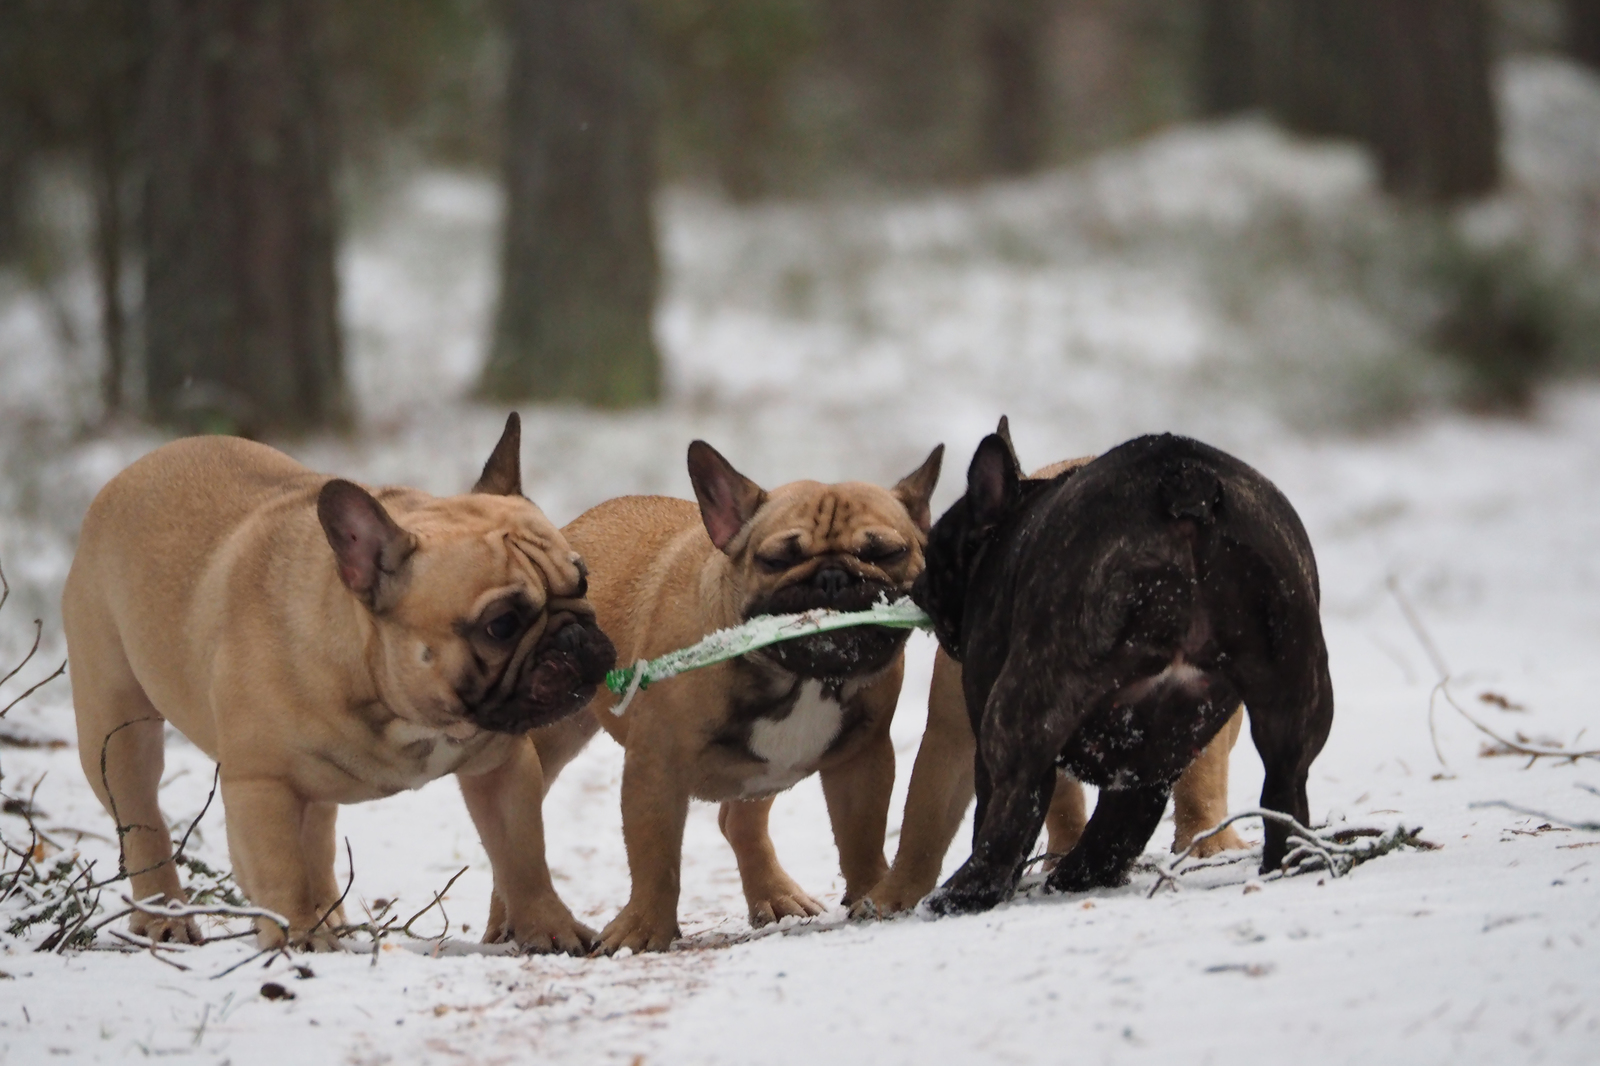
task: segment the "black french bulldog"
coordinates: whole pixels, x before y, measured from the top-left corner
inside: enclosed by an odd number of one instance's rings
[[[1123,884],[1163,814],[1173,784],[1243,700],[1266,774],[1260,803],[1308,824],[1307,775],[1332,726],[1333,696],[1319,614],[1319,585],[1312,549],[1299,517],[1278,489],[1248,465],[1201,442],[1170,435],[1138,437],[1051,481],[1024,482],[1002,418],[1000,432],[981,441],[969,468],[967,493],[931,528],[924,571],[912,587],[911,597],[932,616],[940,645],[962,665],[966,704],[978,742],[975,771],[977,802],[972,856],[926,903],[938,914],[986,910],[1012,895],[1046,812],[1058,765],[1101,790],[1096,808],[1076,848],[1048,875],[1047,889],[1067,892]],[[1267,823],[1262,871],[1278,868],[1287,852],[1285,828]]]

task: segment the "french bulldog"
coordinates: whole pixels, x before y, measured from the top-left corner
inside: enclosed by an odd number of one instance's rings
[[[851,907],[854,918],[887,917],[911,910],[935,888],[943,861],[974,794],[973,776],[976,742],[963,697],[961,667],[941,648],[936,651],[929,694],[927,725],[912,769],[896,856],[885,879]],[[1228,814],[1228,758],[1242,728],[1243,710],[1239,710],[1179,778],[1173,789],[1175,831],[1172,851],[1188,850],[1197,835],[1219,824]],[[1082,784],[1058,768],[1044,820],[1047,856],[1066,856],[1081,838],[1088,816]],[[1246,846],[1231,826],[1194,844],[1193,855],[1203,857]],[[1029,475],[1031,481],[1049,480],[1089,463],[1093,456],[1054,463]],[[997,432],[1010,441],[1007,419],[1002,418]],[[1052,870],[1059,858],[1050,858],[1044,866]]]
[[[888,869],[882,852],[895,763],[889,728],[902,681],[904,629],[861,627],[787,642],[662,681],[636,693],[620,718],[611,712],[617,698],[602,690],[592,714],[625,749],[621,804],[624,836],[632,886],[629,902],[601,934],[601,950],[665,950],[679,934],[677,915],[683,830],[691,799],[719,802],[719,825],[734,851],[752,924],[823,911],[780,866],[766,828],[773,796],[813,773],[820,774],[849,901],[868,891]],[[624,497],[600,504],[564,527],[566,538],[593,566],[589,593],[600,625],[615,639],[623,662],[652,658],[758,616],[825,608],[852,610],[903,597],[918,573],[943,446],[891,490],[867,484],[796,481],[768,491],[742,475],[710,445],[696,440],[688,449],[688,467],[697,502],[664,497]],[[596,726],[576,720],[546,732],[567,735],[567,751]]]
[[[966,494],[930,530],[926,569],[913,585],[912,598],[930,614],[941,646],[961,667],[965,703],[977,742],[973,855],[925,904],[942,914],[986,910],[1011,895],[1044,819],[1057,767],[1101,789],[1096,808],[1076,846],[1047,876],[1047,890],[1070,891],[1121,884],[1156,827],[1175,781],[1244,703],[1265,773],[1261,804],[1308,823],[1307,775],[1332,726],[1333,694],[1319,614],[1320,591],[1311,544],[1293,507],[1269,481],[1244,463],[1204,444],[1172,435],[1140,437],[1048,482],[1024,482],[1009,441],[995,433],[980,443],[969,468]],[[1265,831],[1262,871],[1278,868],[1288,850],[1286,829],[1270,822]]]
[[[520,492],[520,423],[513,413],[472,494],[441,499],[409,488],[368,489],[314,472],[267,446],[227,436],[188,438],[160,447],[109,481],[88,509],[62,601],[82,764],[91,786],[117,824],[134,897],[185,901],[158,796],[166,722],[218,762],[233,874],[251,902],[285,917],[292,946],[335,950],[342,918],[334,870],[337,805],[381,798],[454,772],[492,864],[499,918],[485,936],[536,950],[585,951],[594,940],[555,893],[544,857],[541,764],[528,731],[581,711],[616,656],[585,597],[586,567],[550,521]],[[132,931],[155,940],[199,942],[193,920],[136,914]],[[256,924],[263,946],[283,943],[284,931],[264,918]]]

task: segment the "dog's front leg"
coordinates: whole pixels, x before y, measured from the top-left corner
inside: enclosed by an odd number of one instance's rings
[[[631,881],[631,895],[626,905],[601,933],[600,949],[608,955],[627,948],[634,952],[666,950],[679,933],[676,915],[680,886],[683,832],[691,796],[686,775],[692,764],[692,755],[679,750],[670,729],[651,730],[643,717],[633,722],[628,733],[621,790],[623,831]]]
[[[884,715],[879,733],[870,739],[853,760],[823,771],[820,776],[845,882],[844,905],[849,906],[882,881],[888,869],[883,853],[887,819],[894,779],[895,759],[892,741],[888,732],[889,716]]]
[[[236,879],[252,903],[278,913],[288,921],[288,945],[313,950],[341,950],[341,946],[328,921],[320,923],[332,899],[319,910],[316,889],[319,878],[313,878],[304,846],[309,803],[286,781],[275,778],[230,779],[225,772],[221,784],[230,854]],[[284,932],[274,923],[259,918],[256,924],[261,947],[284,946]]]
[[[801,889],[779,864],[768,831],[768,817],[775,796],[761,799],[723,802],[719,811],[718,825],[734,852],[748,906],[751,926],[759,928],[785,917],[808,917],[821,914],[825,908]]]
[[[1077,724],[1076,700],[1069,686],[1052,687],[1048,678],[1030,677],[1029,669],[1009,663],[986,697],[978,742],[980,765],[976,774],[979,804],[972,856],[926,903],[938,915],[988,910],[1012,894],[1027,853],[1040,834],[1056,783],[1055,761],[1064,743]]]
[[[533,741],[527,737],[516,738],[510,757],[497,768],[477,775],[458,774],[458,781],[467,806],[492,864],[494,883],[490,914],[483,943],[513,942],[528,951],[579,954],[589,951],[598,940],[595,931],[578,921],[555,892],[547,865],[542,820],[542,801],[545,789],[541,764]]]
[[[962,689],[961,667],[941,650],[936,657],[929,695],[927,723],[911,773],[899,842],[893,864],[886,876],[852,907],[853,917],[888,916],[912,908],[935,888],[944,858],[974,795],[975,740]]]

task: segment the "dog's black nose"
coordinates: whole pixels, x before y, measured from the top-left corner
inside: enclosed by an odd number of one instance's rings
[[[584,636],[582,626],[578,624],[568,624],[557,632],[552,643],[554,648],[567,652],[576,652],[584,640]]]
[[[852,583],[851,576],[844,570],[837,568],[830,567],[821,569],[814,574],[812,581],[814,587],[829,595],[836,595],[848,588]]]

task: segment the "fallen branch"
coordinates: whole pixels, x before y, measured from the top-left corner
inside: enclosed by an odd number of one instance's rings
[[[1431,851],[1439,846],[1420,838],[1421,827],[1411,828],[1399,824],[1387,830],[1370,827],[1349,827],[1333,831],[1309,829],[1290,815],[1262,808],[1255,808],[1230,815],[1211,829],[1196,835],[1187,848],[1173,857],[1165,867],[1156,866],[1157,880],[1146,896],[1151,899],[1165,884],[1177,889],[1179,876],[1212,866],[1229,864],[1210,861],[1197,863],[1187,868],[1179,868],[1199,845],[1240,820],[1255,818],[1280,824],[1288,830],[1289,849],[1280,868],[1265,875],[1268,880],[1323,871],[1335,877],[1345,876],[1357,866],[1404,847]]]
[[[1529,765],[1541,758],[1563,759],[1573,763],[1586,758],[1600,759],[1600,749],[1575,750],[1558,745],[1547,745],[1505,738],[1473,716],[1456,699],[1448,687],[1454,677],[1418,614],[1401,589],[1397,578],[1391,574],[1385,582],[1403,615],[1434,667],[1438,679],[1429,697],[1428,718],[1430,735],[1437,758],[1446,771],[1453,772],[1440,747],[1435,724],[1435,705],[1440,696],[1469,723],[1500,746],[1496,753],[1514,753],[1529,756]]]

